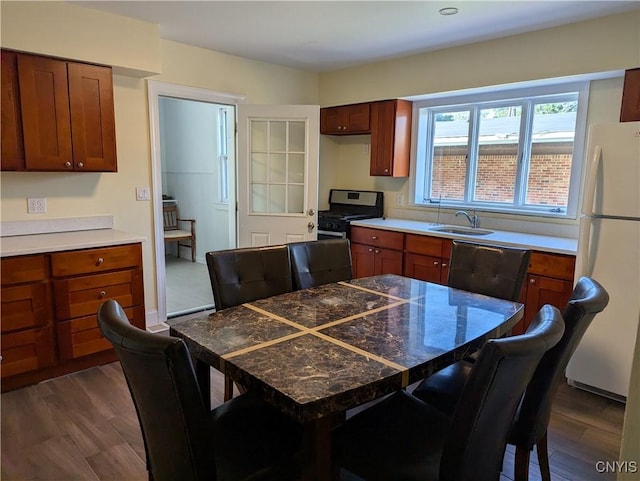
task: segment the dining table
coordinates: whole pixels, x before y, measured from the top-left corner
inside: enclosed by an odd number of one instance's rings
[[[386,274],[322,285],[258,300],[197,317],[171,325],[170,335],[182,338],[195,360],[196,371],[206,403],[210,406],[210,367],[214,368],[229,376],[245,389],[262,398],[301,423],[303,428],[302,477],[303,481],[326,481],[335,476],[331,464],[331,430],[345,419],[349,410],[409,386],[439,370],[464,358],[481,348],[486,340],[506,335],[523,316],[524,308],[522,304],[397,275]]]

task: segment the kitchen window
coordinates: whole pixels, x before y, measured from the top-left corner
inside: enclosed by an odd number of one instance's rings
[[[450,96],[416,102],[413,107],[417,121],[414,127],[416,131],[413,205],[438,206],[545,216],[576,218],[585,131],[588,81],[522,89],[496,90],[479,94]]]

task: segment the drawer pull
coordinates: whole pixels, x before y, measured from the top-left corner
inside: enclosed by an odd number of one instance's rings
[[[104,291],[100,291],[99,296],[100,298],[104,298],[106,295],[107,294],[106,291],[102,290]]]
[[[100,257],[99,257],[96,262],[97,267],[98,266],[102,264],[103,264],[104,260],[104,258]]]

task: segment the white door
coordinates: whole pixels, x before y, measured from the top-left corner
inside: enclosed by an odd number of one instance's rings
[[[238,109],[238,246],[242,247],[270,245],[317,239],[317,233],[319,122],[319,106],[296,105],[286,106],[262,105],[241,105]]]

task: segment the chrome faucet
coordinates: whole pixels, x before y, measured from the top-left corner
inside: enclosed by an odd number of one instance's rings
[[[470,224],[470,226],[474,229],[478,227],[478,216],[476,212],[477,211],[473,211],[473,215],[470,216],[466,211],[460,210],[455,213],[456,218],[459,215],[464,215],[467,219]]]

